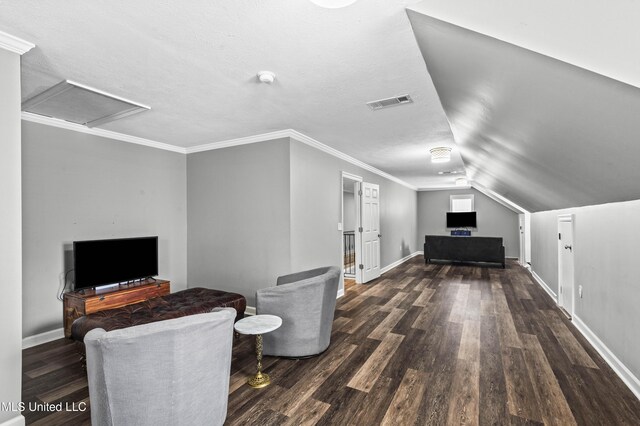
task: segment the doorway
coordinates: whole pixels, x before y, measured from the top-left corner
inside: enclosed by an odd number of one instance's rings
[[[567,316],[571,319],[574,314],[574,303],[575,299],[574,290],[574,255],[575,251],[574,242],[574,229],[573,224],[574,220],[572,214],[558,216],[558,304]]]
[[[519,262],[522,266],[527,267],[526,260],[526,253],[525,230],[525,214],[520,212],[519,217]]]
[[[340,229],[342,232],[341,241],[342,278],[343,282],[341,288],[345,291],[354,284],[356,284],[358,260],[360,257],[360,248],[356,243],[356,232],[360,226],[359,213],[359,195],[358,197],[359,184],[363,181],[362,177],[350,174],[346,172],[342,172],[341,183],[341,216]]]
[[[339,293],[344,294],[344,279],[355,279],[355,283],[365,283],[379,277],[381,273],[380,260],[380,240],[382,236],[380,229],[380,185],[364,182],[362,177],[342,172],[341,181],[341,216],[338,227],[342,235],[341,242],[342,270]],[[351,215],[355,211],[355,220],[351,220]]]
[[[381,249],[380,242],[382,236],[380,228],[380,192],[379,185],[365,182],[359,184],[360,227],[359,231],[356,235],[356,244],[362,248],[359,269],[360,275],[358,282],[366,283],[380,277],[381,273],[380,258]]]

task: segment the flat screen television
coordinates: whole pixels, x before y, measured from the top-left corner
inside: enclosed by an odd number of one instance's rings
[[[447,228],[477,228],[476,211],[473,212],[447,212],[447,218],[446,216],[447,224]]]
[[[75,290],[88,288],[151,277],[158,275],[158,236],[148,237],[79,241],[73,242],[75,282]]]

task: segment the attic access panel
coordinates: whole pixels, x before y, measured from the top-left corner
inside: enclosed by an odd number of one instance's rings
[[[22,110],[28,112],[40,115],[47,116],[91,127],[97,126],[150,109],[150,107],[68,80],[64,80],[41,93],[27,100],[22,103]]]

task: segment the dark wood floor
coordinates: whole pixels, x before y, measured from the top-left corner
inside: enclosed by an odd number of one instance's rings
[[[253,342],[249,336],[240,336],[234,344],[227,425],[308,424],[330,425],[419,424],[532,424],[589,425],[640,424],[640,402],[629,390],[523,269],[515,263],[509,263],[507,269],[452,265],[424,265],[418,257],[385,274],[372,284],[351,286],[338,304],[330,349],[320,356],[305,360],[293,360],[264,357],[265,370],[271,375],[273,385],[256,391],[243,383],[254,367]],[[23,401],[66,402],[88,401],[86,382],[73,348],[66,340],[59,340],[24,351]],[[26,411],[27,424],[65,425],[88,424],[89,413],[47,413]]]
[[[344,285],[345,291],[347,291],[348,292],[356,283],[355,279],[351,278],[346,278],[345,276],[344,281]]]

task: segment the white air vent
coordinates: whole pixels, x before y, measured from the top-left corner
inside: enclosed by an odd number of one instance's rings
[[[366,103],[372,110],[377,110],[394,106],[411,103],[413,102],[409,95],[403,95],[401,96],[395,97],[373,101]]]
[[[143,105],[71,81],[65,80],[22,103],[22,110],[28,112],[64,120],[89,127],[93,127],[150,109],[150,107]]]
[[[452,171],[441,171],[437,173],[440,175],[448,175],[459,174],[464,173],[464,171],[458,170],[454,170]]]

